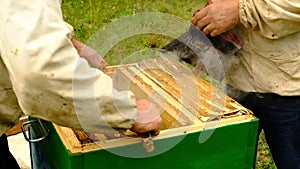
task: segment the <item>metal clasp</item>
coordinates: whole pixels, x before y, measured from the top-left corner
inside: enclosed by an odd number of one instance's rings
[[[37,120],[32,120],[25,122],[21,125],[22,132],[26,140],[31,143],[35,143],[41,141],[46,138],[49,134],[49,131],[43,123],[41,119],[35,119]],[[34,124],[38,125],[36,127],[39,129],[40,133],[40,137],[36,138],[29,138],[31,137],[26,134],[25,126],[29,126],[34,125]]]

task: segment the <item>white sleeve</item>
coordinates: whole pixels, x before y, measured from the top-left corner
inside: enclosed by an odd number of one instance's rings
[[[255,31],[259,31],[261,35],[267,38],[272,39],[277,39],[300,31],[300,13],[299,15],[300,7],[299,0],[289,0],[291,1],[283,0],[272,1],[268,0],[239,0],[239,10],[240,20],[243,25],[247,28],[253,29]]]
[[[86,130],[92,132],[104,132],[111,127],[118,129],[124,129],[131,128],[135,122],[136,116],[136,104],[134,95],[130,91],[119,92],[114,89],[112,83],[112,79],[99,70],[91,68],[85,59],[80,58],[70,39],[72,32],[70,28],[64,23],[61,13],[60,4],[58,0],[25,1],[15,0],[4,0],[0,8],[0,35],[1,39],[0,46],[1,56],[8,70],[12,84],[20,105],[25,114],[35,117],[38,117],[62,125]]]

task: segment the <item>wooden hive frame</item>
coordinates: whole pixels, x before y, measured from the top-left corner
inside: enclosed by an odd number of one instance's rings
[[[158,108],[161,112],[163,120],[162,130],[159,136],[155,137],[154,140],[197,131],[209,128],[214,128],[229,124],[239,123],[249,121],[255,119],[251,111],[245,108],[231,98],[226,95],[206,81],[196,77],[185,67],[181,63],[169,58],[159,58],[142,62],[138,64],[134,64],[108,67],[105,73],[113,78],[114,82],[115,88],[119,90],[130,90],[135,94],[137,99],[150,99]],[[98,142],[91,141],[87,133],[60,126],[53,124],[62,141],[71,154],[81,153],[91,151],[127,145],[141,142],[142,138],[132,137],[118,137],[108,140],[104,134],[97,134]],[[177,80],[184,80],[185,79],[193,79],[194,85],[193,90],[189,89],[190,82],[181,84]],[[192,91],[194,93],[188,93]]]

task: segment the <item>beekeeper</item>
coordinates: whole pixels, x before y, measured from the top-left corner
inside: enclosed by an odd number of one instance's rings
[[[0,8],[0,70],[1,72],[0,81],[0,161],[1,169],[10,169],[19,168],[14,159],[9,152],[6,137],[4,133],[15,124],[23,113],[29,116],[35,117],[50,121],[60,125],[85,130],[91,132],[110,132],[112,128],[116,130],[129,129],[137,133],[152,132],[155,136],[159,133],[161,122],[160,114],[154,106],[149,113],[141,113],[136,110],[140,105],[136,103],[135,96],[129,91],[118,91],[113,88],[112,79],[105,74],[100,69],[104,69],[106,65],[105,61],[92,49],[73,38],[73,31],[72,27],[63,21],[60,0],[29,0],[25,1],[13,0],[2,0]],[[144,119],[143,123],[138,121],[139,118]],[[146,117],[150,117],[149,121],[145,121]],[[92,68],[92,66],[100,68],[99,69]]]
[[[239,64],[234,65],[231,70],[227,75],[227,82],[234,90],[243,95],[238,101],[253,111],[260,120],[260,129],[263,129],[273,158],[278,169],[300,169],[300,3],[296,0],[279,0],[275,1],[263,0],[220,0],[214,2],[198,12],[192,19],[192,23],[194,24],[205,33],[214,36],[218,35],[236,26],[238,26],[245,44],[239,54],[240,60]]]

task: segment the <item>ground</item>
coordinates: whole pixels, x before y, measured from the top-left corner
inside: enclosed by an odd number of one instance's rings
[[[29,144],[25,139],[23,133],[17,133],[19,134],[12,135],[8,137],[8,139],[10,151],[16,159],[21,168],[22,169],[31,169],[31,164],[30,153]]]

